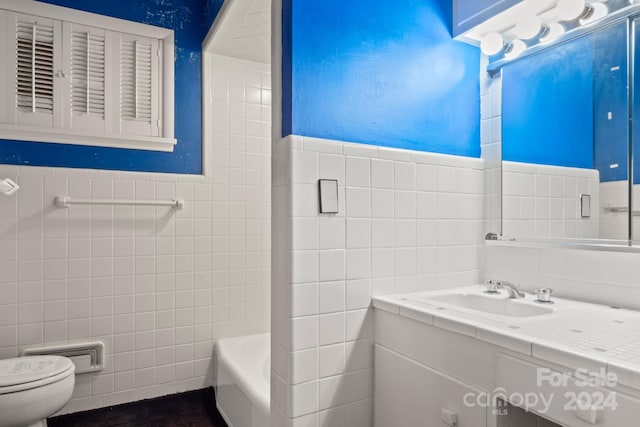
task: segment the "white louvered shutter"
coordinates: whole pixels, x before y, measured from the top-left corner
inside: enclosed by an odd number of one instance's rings
[[[66,101],[67,127],[79,130],[105,130],[106,123],[109,112],[107,104],[112,101],[108,95],[110,82],[107,63],[110,59],[107,32],[100,29],[74,24],[65,24],[64,28],[65,38],[65,59],[67,63],[67,74],[68,88]]]
[[[22,14],[8,13],[8,22],[9,30],[15,34],[14,42],[13,68],[8,77],[13,80],[14,96],[14,109],[13,124],[43,127],[61,127],[62,123],[59,108],[59,83],[56,77],[61,70],[60,59],[56,54],[61,44],[61,22]]]
[[[121,133],[148,136],[161,136],[159,118],[160,86],[159,69],[160,61],[158,40],[121,34],[119,47],[120,119]]]
[[[70,9],[65,11],[58,6],[49,6],[45,3],[16,0],[0,4],[0,139],[5,139],[165,151],[172,151],[176,141],[174,137],[174,63],[163,57],[163,49],[173,55],[174,47],[174,35],[171,30],[119,20]]]

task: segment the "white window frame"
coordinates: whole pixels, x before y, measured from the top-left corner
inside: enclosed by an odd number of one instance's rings
[[[172,152],[176,143],[174,136],[174,49],[175,39],[173,30],[143,24],[34,1],[16,0],[0,0],[0,10],[38,16],[48,19],[99,28],[109,31],[154,39],[157,39],[162,46],[161,66],[159,72],[161,77],[162,95],[159,103],[160,107],[159,116],[160,135],[156,136],[126,135],[107,132],[80,131],[66,128],[25,126],[0,123],[0,139],[69,144]],[[13,95],[3,80],[0,84],[0,103],[4,103]],[[6,48],[8,44],[0,41],[0,58],[7,58]],[[6,112],[7,106],[0,107],[0,120]]]

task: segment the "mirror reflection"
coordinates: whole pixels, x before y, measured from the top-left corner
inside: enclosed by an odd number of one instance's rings
[[[594,239],[625,240],[629,239],[629,148],[630,134],[629,119],[628,58],[629,33],[626,21],[576,38],[504,66],[502,70],[503,97],[502,101],[503,139],[503,233],[506,237],[554,239]]]

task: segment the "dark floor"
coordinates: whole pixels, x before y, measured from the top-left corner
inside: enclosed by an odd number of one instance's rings
[[[215,407],[214,393],[213,388],[188,392],[104,408],[51,418],[47,421],[49,427],[113,427],[117,426],[154,427],[228,427]]]

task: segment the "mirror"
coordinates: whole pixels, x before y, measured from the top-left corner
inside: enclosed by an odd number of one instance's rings
[[[507,64],[502,69],[503,223],[503,235],[508,238],[567,239],[599,239],[628,241],[630,237],[629,203],[630,135],[640,135],[640,119],[634,121],[633,129],[629,125],[630,102],[628,46],[633,45],[626,20],[588,33]],[[639,106],[634,105],[633,115],[640,118],[640,113]],[[636,177],[640,177],[640,164],[634,168]]]
[[[632,148],[632,172],[633,178],[629,187],[631,191],[632,208],[630,213],[631,233],[631,240],[635,242],[640,242],[640,119],[635,119],[640,117],[640,72],[635,72],[633,79],[633,102],[632,115],[633,119],[631,128],[633,137]],[[640,46],[640,16],[632,21],[634,39],[631,44],[635,47]],[[633,63],[633,70],[640,70],[640,50],[634,48]]]

